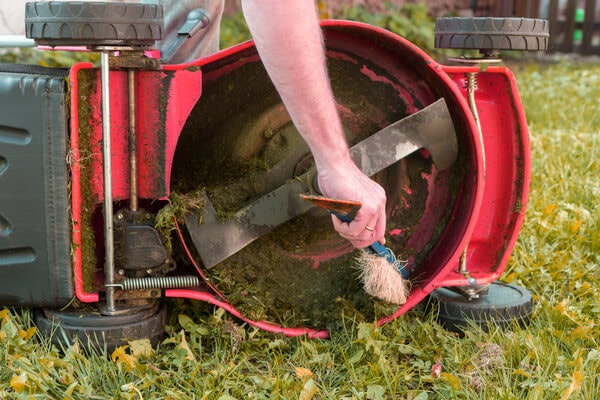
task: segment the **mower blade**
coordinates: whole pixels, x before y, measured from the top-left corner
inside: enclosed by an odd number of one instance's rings
[[[239,251],[256,239],[295,217],[304,213],[314,206],[310,203],[305,201],[298,195],[309,190],[309,183],[296,180],[276,189],[235,213],[230,219],[223,221],[219,218],[212,203],[204,193],[204,200],[205,204],[199,215],[195,213],[189,213],[184,216],[186,226],[203,264],[206,268],[210,268]]]
[[[186,214],[184,219],[191,238],[205,267],[210,268],[236,253],[256,239],[295,217],[304,213],[313,207],[312,203],[304,200],[300,195],[313,191],[317,171],[313,169],[286,183],[241,209],[224,222],[219,219],[210,200],[205,195],[206,205],[199,214]],[[458,156],[458,145],[452,120],[444,100],[440,99],[433,104],[390,125],[353,146],[350,150],[353,161],[366,175],[371,176],[418,150],[424,148],[429,150],[433,163],[441,170],[453,164]]]

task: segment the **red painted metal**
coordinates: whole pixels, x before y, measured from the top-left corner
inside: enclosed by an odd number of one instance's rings
[[[478,67],[444,67],[443,69],[466,99],[466,73],[477,72],[479,88],[476,92],[476,101],[483,133],[485,157],[486,161],[482,205],[473,232],[468,238],[466,265],[469,272],[468,277],[459,272],[459,265],[454,261],[423,285],[415,288],[406,304],[395,313],[378,321],[379,324],[387,323],[409,310],[417,304],[436,288],[455,286],[485,285],[497,280],[503,272],[513,249],[523,222],[528,199],[530,178],[530,153],[528,129],[524,111],[512,72],[507,67],[489,67],[482,73]],[[483,169],[483,159],[477,167]]]
[[[490,67],[486,73],[480,73],[478,81],[479,88],[476,93],[477,105],[482,126],[486,159],[486,174],[483,204],[474,232],[470,238],[467,265],[473,278],[482,284],[491,282],[499,278],[503,271],[517,239],[525,214],[529,191],[530,177],[530,150],[527,124],[525,115],[512,72],[507,67]],[[453,79],[459,87],[463,88],[465,68],[447,67],[446,71]],[[439,286],[464,285],[464,280],[450,273],[436,284]]]
[[[171,168],[179,134],[202,90],[202,74],[199,68],[153,71],[141,71],[136,73],[137,108],[138,196],[145,199],[166,199],[169,194]],[[74,271],[76,279],[76,294],[82,302],[96,302],[99,294],[86,292],[82,285],[81,224],[92,224],[82,220],[81,185],[91,185],[90,195],[99,206],[103,201],[102,146],[102,122],[100,104],[100,83],[97,70],[88,62],[74,65],[70,71],[71,91],[71,123],[72,193],[74,260]],[[111,71],[110,75],[112,162],[113,201],[128,200],[129,194],[128,116],[126,71]],[[90,107],[90,113],[87,117],[85,135],[89,136],[90,148],[85,151],[92,160],[88,166],[92,169],[90,182],[81,182],[81,145],[82,123],[80,117],[82,98]],[[84,78],[93,80],[92,89],[82,89],[80,83]]]
[[[386,55],[380,68],[386,71],[386,77],[364,65],[361,72],[375,81],[393,77],[397,82],[387,82],[408,105],[408,113],[418,110],[423,102],[445,97],[461,139],[462,160],[467,170],[449,221],[436,246],[414,271],[413,288],[407,302],[392,315],[377,321],[383,324],[406,312],[420,302],[434,289],[443,286],[466,286],[492,282],[502,274],[514,245],[523,220],[528,194],[530,160],[527,125],[513,75],[506,67],[489,67],[485,72],[473,67],[452,67],[441,65],[408,41],[385,30],[361,23],[342,21],[324,21],[323,25],[330,58],[344,58],[355,51],[363,55]],[[139,175],[139,192],[141,197],[149,200],[166,199],[169,194],[171,169],[180,132],[202,93],[203,70],[209,69],[213,79],[226,75],[248,63],[260,62],[252,42],[246,42],[188,64],[164,66],[160,71],[137,72]],[[91,105],[91,115],[87,116],[93,156],[92,193],[98,206],[102,201],[102,177],[100,159],[101,132],[99,84],[96,71],[88,64],[77,64],[71,71],[71,150],[72,156],[74,264],[77,296],[83,302],[98,302],[98,293],[88,293],[82,287],[81,224],[90,223],[81,219],[81,183],[80,114],[82,97]],[[111,71],[111,94],[114,201],[126,200],[129,194],[127,155],[127,98],[125,72]],[[224,308],[233,315],[259,328],[288,335],[307,335],[313,337],[327,337],[327,332],[302,328],[287,328],[248,319],[226,301],[224,296],[210,288],[194,290],[166,290],[165,296],[195,299]],[[443,199],[432,196],[427,202],[422,223],[416,226],[408,245],[421,249],[435,227],[430,224],[445,210],[438,209]],[[479,72],[479,87],[476,98],[484,138],[483,147],[477,138],[477,127],[466,100],[465,74],[469,72]],[[320,258],[342,254],[351,250],[348,246],[334,246],[329,253],[294,255],[310,258],[317,267]],[[416,79],[407,84],[396,67],[394,59],[413,65]],[[448,178],[447,172],[433,170],[427,178],[432,194],[438,182]],[[460,258],[466,248],[469,278],[457,272]],[[94,89],[83,93],[79,83],[84,75],[95,80]],[[402,226],[391,225],[389,234],[393,235],[402,233]]]

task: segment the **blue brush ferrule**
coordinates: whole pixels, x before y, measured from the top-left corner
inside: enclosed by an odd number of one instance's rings
[[[403,278],[408,279],[409,277],[408,271],[404,268],[404,264],[398,261],[395,255],[390,249],[378,242],[373,242],[367,249],[374,254],[386,259],[386,261],[392,265],[394,265]],[[349,223],[353,220],[345,214],[340,213],[332,211],[331,212],[343,222]]]

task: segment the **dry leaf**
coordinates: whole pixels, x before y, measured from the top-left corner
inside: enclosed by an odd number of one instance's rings
[[[572,380],[570,385],[563,393],[561,400],[566,400],[574,393],[580,390],[582,384],[583,378],[583,374],[579,371],[575,371],[573,374]]]
[[[302,391],[299,396],[299,400],[310,400],[314,397],[317,392],[318,388],[313,379],[309,379],[304,385]]]
[[[181,330],[181,341],[177,347],[180,349],[184,350],[185,354],[185,359],[191,361],[195,361],[195,357],[189,346],[185,337],[185,332]]]
[[[296,367],[295,370],[296,375],[299,379],[300,378],[312,377],[313,375],[312,371],[306,368],[300,367]]]
[[[23,374],[18,375],[14,375],[11,379],[10,386],[15,392],[20,393],[27,387],[27,376],[25,372],[21,373]]]
[[[130,369],[134,369],[137,365],[137,361],[134,356],[127,353],[127,349],[131,346],[127,345],[117,347],[114,351],[111,356],[112,361],[119,365],[123,364]]]
[[[143,339],[131,341],[129,343],[132,355],[139,359],[140,357],[145,358],[151,357],[155,353],[151,343],[149,339],[145,338],[147,339]]]

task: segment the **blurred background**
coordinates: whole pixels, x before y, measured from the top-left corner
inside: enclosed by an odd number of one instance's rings
[[[414,22],[414,27],[420,26],[431,31],[436,17],[445,16],[525,17],[550,19],[550,36],[549,53],[577,53],[585,55],[600,55],[600,1],[593,0],[391,0],[384,2],[376,0],[316,0],[322,18],[357,19],[369,23],[375,23],[406,37],[427,50],[431,45],[413,37],[412,28],[406,26],[406,22],[399,23],[393,20],[400,14]],[[24,9],[26,0],[2,1],[0,8],[0,37],[9,35],[18,36],[24,35]],[[225,17],[222,48],[248,38],[241,14],[241,0],[225,0]],[[416,10],[427,15],[428,20],[416,15]],[[136,0],[133,2],[144,1],[159,1],[157,0]],[[384,26],[387,20],[389,26]],[[427,35],[421,31],[420,35]]]

